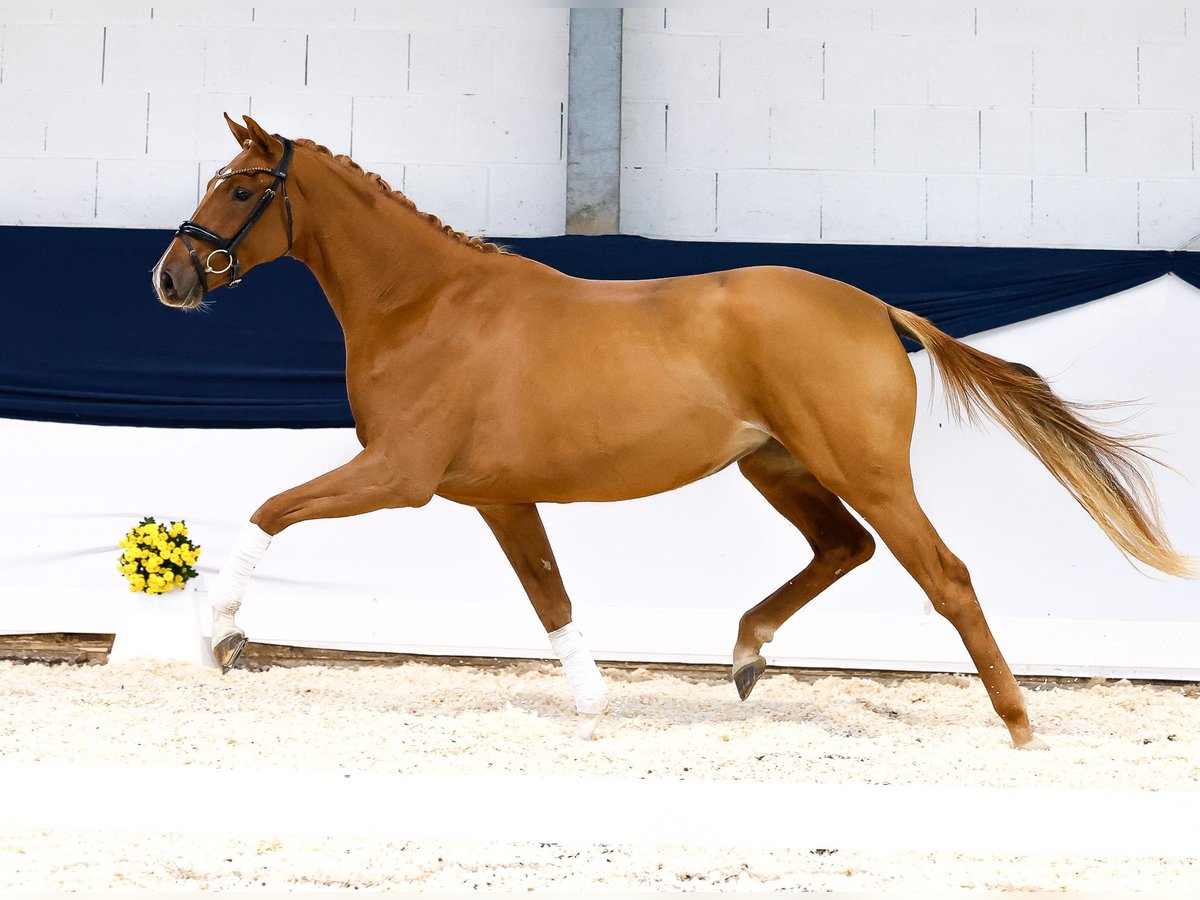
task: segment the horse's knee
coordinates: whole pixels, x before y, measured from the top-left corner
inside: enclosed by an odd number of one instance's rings
[[[276,495],[261,505],[251,517],[250,521],[268,534],[274,536],[285,528],[284,516],[287,510],[287,505],[283,495]]]

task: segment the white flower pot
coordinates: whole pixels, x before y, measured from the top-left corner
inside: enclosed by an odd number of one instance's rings
[[[126,599],[126,607],[109,656],[109,663],[138,659],[190,662],[212,668],[216,667],[203,626],[210,614],[207,591],[196,588],[196,578],[189,586],[159,595],[131,592]]]

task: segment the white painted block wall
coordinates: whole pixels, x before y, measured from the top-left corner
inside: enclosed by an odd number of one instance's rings
[[[781,8],[627,9],[624,14],[622,231],[660,237],[725,240],[1176,249],[1200,230],[1200,186],[1195,167],[1196,116],[1200,109],[1200,10],[1180,4],[1045,4],[1027,9],[941,4],[908,4],[869,8],[827,3]]]
[[[207,2],[199,6],[99,0],[88,3],[0,3],[0,225],[174,227],[195,208],[200,184],[236,151],[220,113],[253,114],[266,128],[288,136],[312,138],[383,176],[458,230],[511,236],[561,233],[565,217],[565,126],[569,13],[567,9],[418,7],[385,3],[269,2]]]

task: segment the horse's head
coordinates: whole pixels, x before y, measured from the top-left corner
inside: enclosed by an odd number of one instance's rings
[[[245,127],[224,116],[242,150],[209,181],[205,195],[191,218],[182,224],[152,273],[153,286],[162,304],[191,310],[202,304],[209,290],[223,285],[236,286],[245,271],[290,252],[293,238],[292,208],[287,195],[288,172],[292,158],[292,142],[268,133],[250,117],[244,117]]]

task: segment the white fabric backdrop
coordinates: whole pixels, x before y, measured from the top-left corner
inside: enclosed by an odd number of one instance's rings
[[[186,519],[202,547],[201,576],[211,579],[240,526],[266,497],[342,463],[358,450],[351,430],[183,430],[80,426],[0,419],[0,632],[116,630],[128,592],[115,568],[116,542],[142,515]],[[1002,647],[1018,671],[1200,678],[1200,583],[1144,577],[1129,566],[1063,489],[998,426],[986,434],[957,427],[949,419],[924,353],[912,356],[921,390],[913,457],[918,496],[949,545],[967,564]],[[240,620],[254,640],[451,654],[548,655],[546,638],[490,533],[473,510],[436,499],[424,509],[380,512],[358,518],[301,524],[277,537],[254,578]],[[601,658],[727,662],[739,615],[808,562],[804,540],[741,479],[734,467],[698,484],[658,497],[616,504],[546,505],[541,509],[585,634]],[[1160,469],[1157,478],[1169,530],[1182,550],[1200,553],[1200,409],[1195,398],[1200,371],[1194,336],[1200,333],[1200,295],[1170,276],[1115,297],[973,337],[971,344],[1038,369],[1065,397],[1082,400],[1143,399],[1148,404],[1131,428],[1158,433],[1161,456],[1193,481]],[[873,560],[807,607],[768,645],[768,659],[785,663],[925,669],[970,669],[957,637],[883,548]]]

